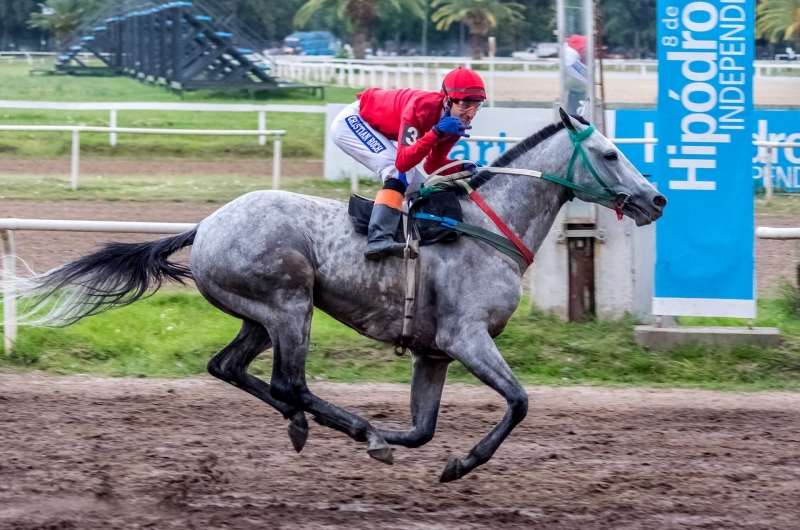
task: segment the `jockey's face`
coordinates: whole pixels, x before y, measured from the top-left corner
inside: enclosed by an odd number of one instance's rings
[[[466,125],[469,125],[482,105],[482,101],[465,100],[459,101],[451,100],[450,115],[457,117]]]

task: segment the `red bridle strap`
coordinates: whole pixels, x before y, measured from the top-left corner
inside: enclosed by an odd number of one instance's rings
[[[529,267],[534,261],[534,255],[512,231],[486,203],[476,190],[471,190],[468,195],[494,223],[500,230],[519,250],[525,258]]]

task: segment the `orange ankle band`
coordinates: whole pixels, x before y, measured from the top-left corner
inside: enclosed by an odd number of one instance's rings
[[[403,195],[397,191],[389,189],[383,189],[378,191],[375,202],[376,205],[382,204],[398,210],[402,210]]]

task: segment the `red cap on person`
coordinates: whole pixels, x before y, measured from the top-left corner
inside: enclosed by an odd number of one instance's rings
[[[467,69],[459,66],[458,68],[448,73],[445,77],[442,86],[442,93],[454,100],[461,100],[469,98],[473,98],[485,100],[486,98],[485,86],[479,74],[471,69]]]
[[[565,40],[568,46],[579,53],[582,61],[586,61],[586,53],[587,41],[586,36],[580,35],[573,35]]]

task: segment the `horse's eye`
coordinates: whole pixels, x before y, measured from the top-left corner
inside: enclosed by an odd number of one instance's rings
[[[617,152],[615,151],[609,151],[604,154],[604,158],[611,161],[616,160],[618,159]]]

